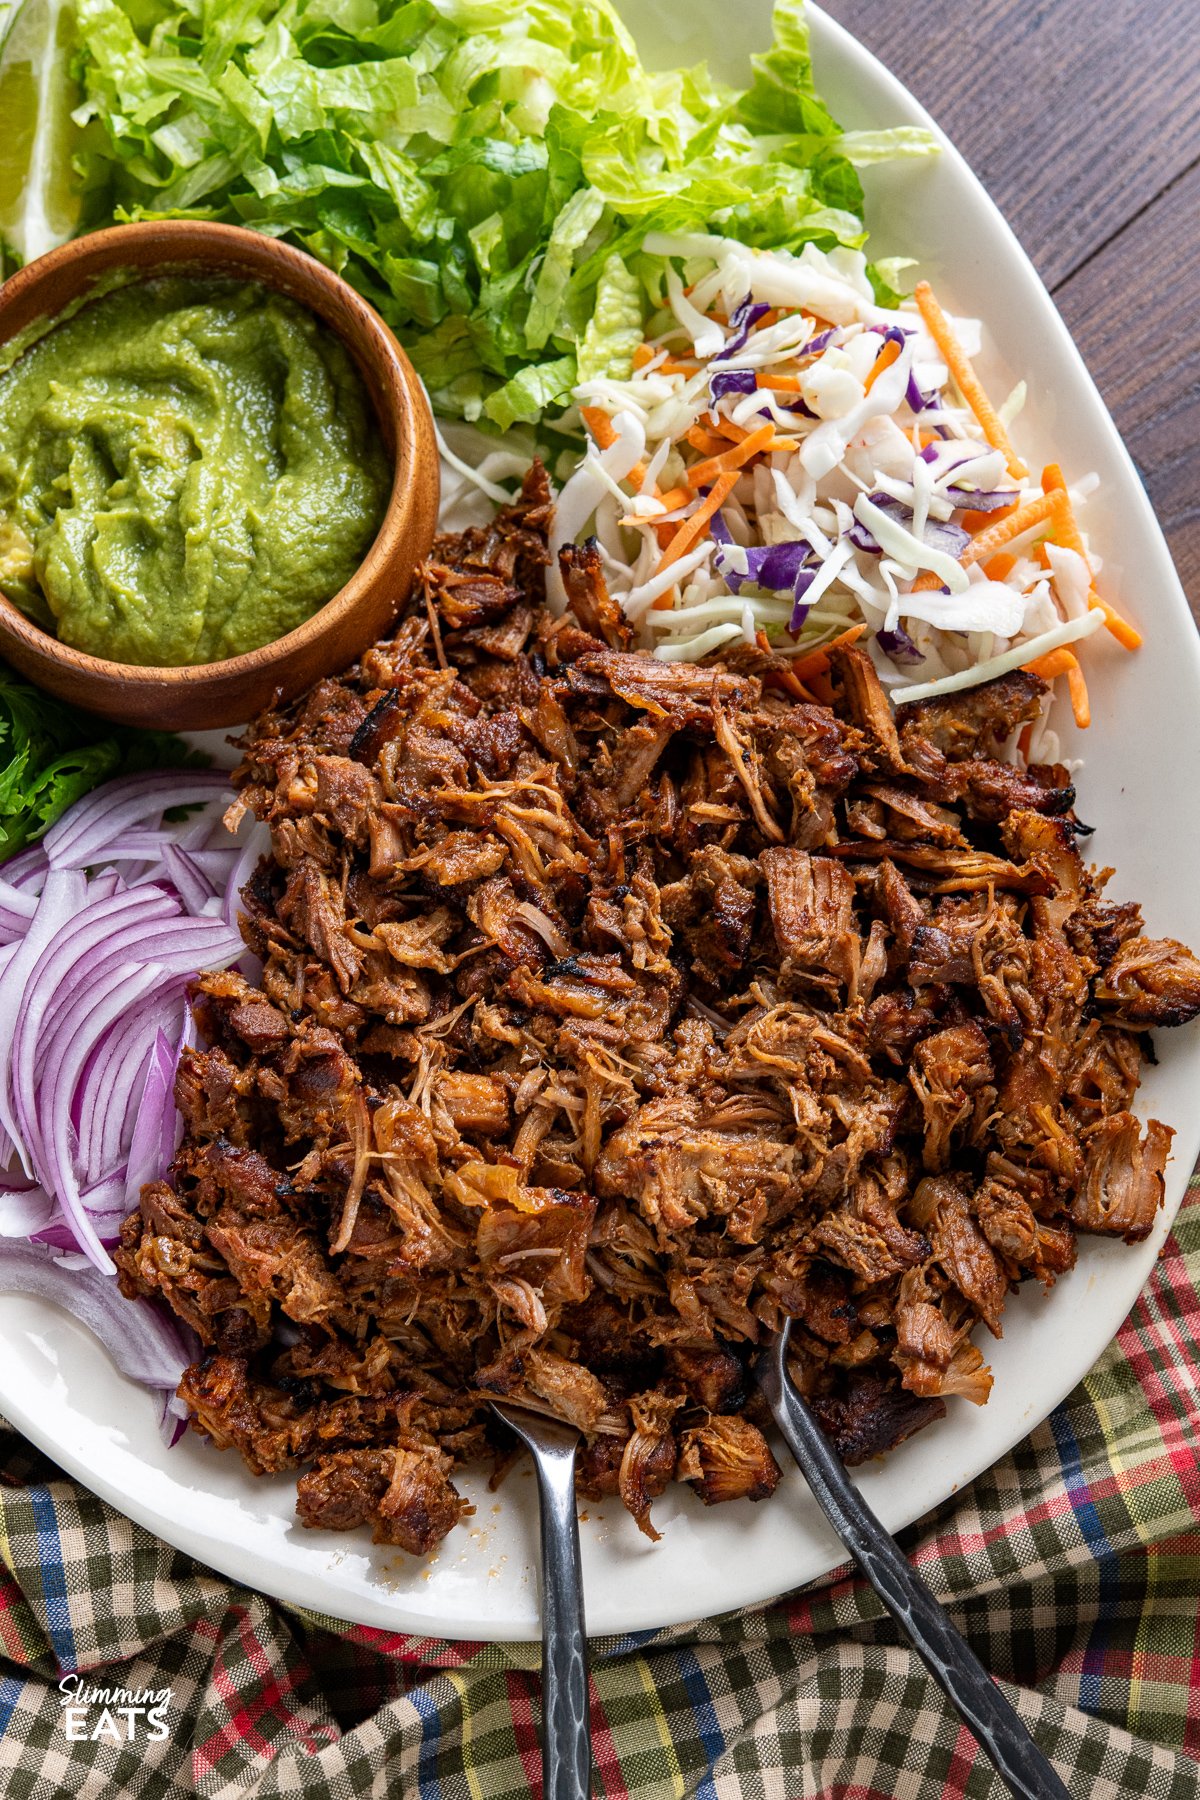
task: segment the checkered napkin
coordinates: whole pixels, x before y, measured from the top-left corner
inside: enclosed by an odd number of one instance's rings
[[[355,1628],[283,1608],[176,1553],[75,1485],[8,1429],[0,1429],[0,1795],[3,1800],[155,1800],[202,1794],[210,1800],[515,1799],[539,1786],[537,1647],[444,1642]],[[1200,1360],[1200,1183],[1197,1179],[1149,1287],[1106,1355],[1063,1406],[1010,1456],[902,1538],[906,1548],[1049,1753],[1073,1794],[1093,1800],[1197,1800],[1200,1792],[1200,1474],[1197,1458],[1197,1370]],[[871,1593],[845,1571],[770,1608],[593,1644],[592,1714],[597,1794],[651,1800],[918,1800],[1006,1793]]]

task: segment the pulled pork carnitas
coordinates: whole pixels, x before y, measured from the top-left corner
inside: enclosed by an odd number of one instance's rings
[[[299,1469],[299,1519],[425,1553],[469,1510],[450,1479],[456,1465],[496,1449],[485,1403],[492,1394],[555,1412],[584,1433],[578,1488],[589,1497],[617,1495],[651,1537],[651,1502],[678,1478],[708,1502],[769,1496],[779,1479],[747,1374],[756,1347],[791,1316],[797,1380],[847,1462],[876,1456],[943,1413],[949,1396],[983,1403],[991,1383],[976,1328],[999,1337],[1007,1295],[1027,1276],[1049,1285],[1074,1262],[1078,1230],[1144,1239],[1160,1203],[1171,1131],[1131,1114],[1148,1030],[1200,1012],[1200,963],[1177,942],[1145,938],[1138,906],[1103,899],[1104,877],[1081,862],[1068,772],[999,760],[1045,691],[1029,673],[892,714],[866,654],[849,647],[832,656],[832,706],[815,703],[769,650],[693,667],[634,655],[592,547],[563,553],[571,611],[556,619],[543,606],[550,491],[536,467],[519,502],[486,528],[439,540],[396,635],[248,733],[232,813],[267,821],[272,844],[244,891],[246,942],[263,963],[259,987],[231,972],[203,975],[192,992],[203,1047],[183,1052],[176,1090],[187,1131],[168,1180],[151,1184],[125,1226],[118,1261],[125,1294],[163,1296],[205,1346],[179,1388],[197,1428],[260,1473]]]

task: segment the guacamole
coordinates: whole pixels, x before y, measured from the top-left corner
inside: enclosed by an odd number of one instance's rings
[[[113,287],[29,341],[0,350],[0,584],[7,595],[66,643],[105,658],[133,664],[185,665],[224,659],[269,643],[301,624],[349,579],[378,531],[391,478],[364,386],[345,347],[307,309],[258,285],[170,276]]]

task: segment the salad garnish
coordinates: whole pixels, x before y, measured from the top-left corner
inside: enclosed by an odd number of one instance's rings
[[[77,0],[77,66],[83,89],[77,157],[85,193],[85,227],[130,217],[212,218],[288,236],[336,269],[378,307],[409,349],[440,413],[508,427],[566,403],[577,381],[626,372],[643,324],[647,291],[664,277],[664,257],[645,246],[647,234],[718,228],[758,246],[863,245],[861,164],[933,151],[930,135],[910,129],[845,134],[816,94],[800,0],[775,5],[773,48],[755,59],[752,85],[739,93],[699,69],[658,73],[645,69],[628,30],[608,0],[583,0],[569,8],[548,0],[418,0],[397,10],[379,0],[316,6],[297,0],[220,0],[137,9],[118,0]]]
[[[1126,649],[1136,649],[1141,636],[1096,593],[1097,560],[1076,517],[1093,483],[1070,489],[1056,463],[1034,484],[1008,433],[1024,396],[1019,386],[1002,406],[994,406],[971,364],[983,332],[979,321],[950,319],[925,281],[910,299],[880,304],[860,249],[763,250],[714,233],[649,236],[645,249],[666,259],[663,283],[628,377],[605,375],[578,383],[573,396],[590,444],[559,495],[552,548],[595,535],[607,580],[645,649],[661,659],[693,661],[739,643],[769,648],[809,672],[809,698],[827,699],[813,650],[854,630],[864,637],[882,682],[897,705],[955,691],[1023,666],[1066,678],[1077,725],[1091,720],[1086,685],[1074,646],[1105,625]],[[1058,761],[1058,737],[1046,725],[1052,694],[1036,727],[1022,732],[1025,749],[1041,760]],[[566,594],[552,569],[549,592],[561,609]]]

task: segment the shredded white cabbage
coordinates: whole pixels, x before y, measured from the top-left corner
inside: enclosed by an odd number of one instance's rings
[[[945,358],[913,301],[893,311],[876,305],[861,252],[804,247],[801,253],[755,251],[726,237],[648,234],[645,250],[671,259],[662,309],[652,316],[632,374],[583,383],[573,396],[600,430],[558,495],[551,549],[595,534],[608,580],[647,651],[667,660],[696,660],[736,640],[766,639],[778,654],[799,656],[858,625],[883,681],[897,701],[969,687],[1091,633],[1102,617],[1089,608],[1098,559],[1050,544],[1045,522],[1004,544],[1005,564],[977,560],[972,538],[1042,491],[1009,475],[1006,452],[993,446],[949,377]],[[704,527],[688,552],[663,567],[664,531],[704,508]],[[966,355],[977,355],[983,338],[979,320],[950,321]],[[1020,413],[1026,390],[1020,382],[999,409],[1007,421]],[[566,595],[553,565],[547,577],[551,605],[562,609]],[[1096,482],[1088,476],[1069,490],[1078,511]],[[721,480],[721,501],[714,509],[710,490]],[[1053,736],[1043,718],[1038,741]]]

